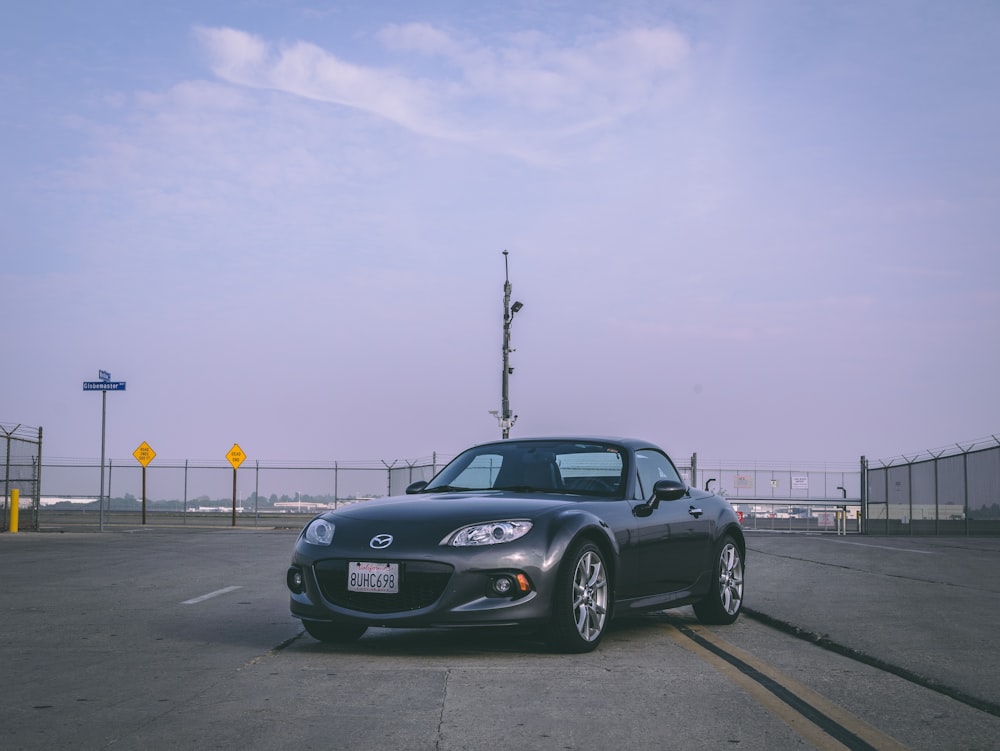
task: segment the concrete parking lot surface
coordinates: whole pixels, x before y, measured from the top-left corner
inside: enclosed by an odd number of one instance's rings
[[[750,555],[749,592],[746,602],[753,614],[829,645],[863,656],[912,677],[1000,711],[1000,641],[995,637],[1000,620],[1000,579],[991,575],[1000,561],[1000,538],[851,537],[759,534],[749,537]]]
[[[1000,608],[998,584],[984,576],[1000,558],[1000,540],[847,538],[750,535],[746,602],[751,614],[730,627],[698,627],[689,608],[615,623],[601,647],[591,655],[549,655],[540,644],[493,631],[372,631],[355,644],[334,646],[314,642],[288,614],[284,575],[296,533],[285,529],[137,529],[98,533],[0,535],[0,678],[5,704],[0,710],[0,747],[7,749],[101,748],[392,749],[666,749],[939,748],[993,749],[1000,734],[995,627]],[[820,716],[809,719],[793,700],[803,696]],[[727,665],[710,652],[713,644],[733,661]]]

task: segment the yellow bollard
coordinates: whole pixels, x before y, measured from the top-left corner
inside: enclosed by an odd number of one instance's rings
[[[18,516],[19,508],[19,489],[11,489],[10,529],[8,530],[13,533],[17,533],[19,520]]]

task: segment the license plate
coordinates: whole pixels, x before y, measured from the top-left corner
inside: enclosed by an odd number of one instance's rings
[[[347,586],[348,591],[394,594],[399,592],[399,576],[397,563],[349,562]]]

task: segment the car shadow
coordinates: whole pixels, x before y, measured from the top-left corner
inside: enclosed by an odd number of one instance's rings
[[[403,629],[371,628],[358,640],[341,644],[324,643],[314,639],[302,630],[300,637],[290,641],[285,648],[298,652],[351,654],[375,657],[479,656],[486,654],[554,655],[539,633],[508,627],[454,628],[438,627],[420,629]],[[617,618],[610,623],[600,648],[635,640],[641,640],[662,629],[665,623],[697,622],[690,608],[666,611]]]

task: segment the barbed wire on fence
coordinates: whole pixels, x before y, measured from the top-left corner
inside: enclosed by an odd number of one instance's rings
[[[994,448],[1000,445],[1000,439],[995,434],[985,437],[933,449],[926,449],[911,455],[903,454],[887,459],[877,460],[882,467],[890,467],[899,464],[910,464],[927,461]]]
[[[40,428],[32,427],[21,424],[0,423],[0,429],[7,438],[20,440],[31,443],[38,443],[40,434]]]

